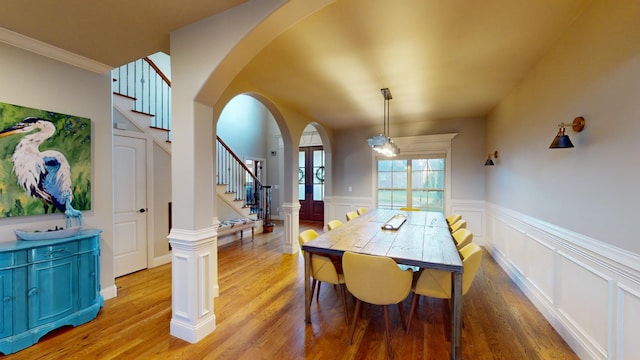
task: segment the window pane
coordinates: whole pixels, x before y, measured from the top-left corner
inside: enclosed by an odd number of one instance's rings
[[[392,204],[392,200],[391,191],[389,190],[379,190],[378,193],[378,207],[381,208],[391,208]]]
[[[302,184],[301,183],[298,187],[298,192],[299,200],[305,200],[305,186]]]
[[[318,201],[319,201],[323,200],[324,184],[314,184],[313,187],[313,200]]]
[[[432,170],[438,170],[443,171],[445,167],[445,159],[441,158],[443,159],[430,159],[428,160],[429,164],[429,168]]]
[[[392,178],[391,173],[387,172],[379,172],[378,175],[378,188],[391,188],[392,186]]]
[[[392,167],[392,160],[378,160],[378,171],[390,171]]]
[[[395,189],[406,189],[407,185],[407,176],[406,172],[394,172],[393,175],[393,182],[391,187]]]
[[[429,204],[428,210],[433,211],[445,212],[444,211],[444,192],[442,191],[429,191],[428,194],[428,206]]]
[[[393,171],[406,171],[407,167],[407,160],[392,160],[393,164],[392,167]]]

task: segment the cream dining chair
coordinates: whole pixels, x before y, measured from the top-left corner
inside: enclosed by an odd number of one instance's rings
[[[342,225],[343,223],[339,220],[335,219],[328,222],[327,225],[328,230],[332,230]]]
[[[462,228],[466,228],[467,224],[466,220],[462,220],[462,219],[454,223],[455,224],[450,225],[450,230],[452,234],[458,230]]]
[[[367,213],[368,209],[365,207],[360,207],[362,208],[358,208],[356,211],[358,215],[362,215],[366,213]]]
[[[394,260],[388,257],[368,255],[350,252],[344,252],[342,259],[342,265],[347,289],[356,299],[356,305],[349,335],[349,344],[351,344],[355,330],[355,325],[363,302],[383,306],[388,356],[393,359],[393,353],[391,345],[388,305],[397,303],[404,328],[406,328],[404,313],[401,302],[410,294],[413,275],[412,271],[404,271],[400,269]]]
[[[349,321],[346,298],[345,279],[343,274],[338,273],[332,260],[327,257],[315,254],[311,254],[311,266],[310,264],[311,276],[313,279],[311,289],[311,300],[312,302],[316,284],[318,285],[316,296],[316,301],[319,301],[320,286],[322,282],[340,286],[342,301],[344,309],[345,323],[349,326]],[[298,238],[300,246],[318,237],[318,233],[312,229],[308,229],[299,234]]]
[[[448,224],[451,225],[462,219],[462,216],[459,214],[451,214],[445,218]]]
[[[434,269],[424,269],[414,282],[413,289],[413,293],[407,329],[407,335],[411,325],[411,321],[420,296],[425,296],[443,299],[451,299],[451,272]],[[466,294],[470,287],[477,273],[481,263],[482,257],[482,250],[480,246],[474,243],[471,243],[460,250],[464,269],[462,276],[462,295]]]
[[[347,221],[350,221],[358,217],[358,216],[357,212],[351,211],[346,213],[346,217]]]
[[[461,249],[473,241],[473,233],[467,229],[465,228],[461,228],[454,232],[453,232],[452,236],[456,245],[456,246],[459,250]]]

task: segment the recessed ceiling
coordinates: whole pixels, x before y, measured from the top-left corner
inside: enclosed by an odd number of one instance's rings
[[[334,129],[382,124],[383,100],[380,89],[387,86],[393,95],[390,105],[391,130],[394,123],[483,117],[522,80],[524,76],[549,50],[592,0],[537,0],[533,1],[475,0],[339,0],[294,25],[262,50],[238,75],[235,81],[249,82],[266,96]],[[245,2],[241,0],[208,1],[196,0],[186,2],[170,1],[160,3],[148,1],[21,0],[4,2],[0,18],[0,26],[114,67],[158,51],[169,52],[169,33],[176,29]]]

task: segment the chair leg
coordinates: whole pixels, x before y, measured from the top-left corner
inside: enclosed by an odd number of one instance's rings
[[[389,359],[393,359],[393,353],[391,345],[390,325],[388,305],[383,305],[384,318],[385,324],[385,332],[386,336]]]
[[[317,281],[315,278],[314,278],[312,282],[310,298],[310,304],[312,303],[313,299],[313,297]],[[318,291],[319,293],[319,289],[318,287]]]
[[[351,326],[349,338],[349,345],[353,344],[352,343],[352,339],[355,331],[355,327],[357,320],[358,314],[360,310],[362,305],[362,301],[356,298],[356,302],[353,320],[351,324]]]
[[[407,325],[405,317],[404,310],[402,304],[402,302],[400,302],[397,304],[402,322],[403,328],[406,332],[407,329]]]
[[[406,328],[406,333],[409,334],[409,332],[413,315],[418,302],[419,297],[420,295],[413,293],[411,304],[411,306],[408,320],[408,324]]]
[[[316,294],[316,300],[318,303],[319,299],[319,295],[322,282],[320,281],[318,281],[318,287],[317,291],[318,290]]]
[[[344,284],[340,284],[341,294],[343,304],[345,320],[346,321],[346,325],[349,326],[349,320],[347,304],[346,295],[346,285]]]

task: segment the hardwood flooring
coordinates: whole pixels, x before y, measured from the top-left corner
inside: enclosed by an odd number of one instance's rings
[[[288,255],[282,253],[283,234],[282,223],[277,223],[273,233],[256,235],[253,242],[249,238],[220,247],[218,265],[220,296],[214,300],[217,329],[195,345],[170,336],[168,328],[171,317],[171,264],[142,271],[116,279],[118,297],[107,300],[97,319],[78,327],[55,330],[33,346],[3,358],[10,359],[332,359],[385,359],[387,355],[382,309],[376,306],[365,306],[362,318],[358,322],[353,345],[348,346],[348,329],[344,320],[339,289],[326,284],[322,286],[319,302],[312,302],[312,324],[304,324],[303,258],[300,254]],[[464,298],[463,331],[462,337],[463,359],[578,359],[570,348],[485,251],[481,268],[471,288]],[[390,307],[393,351],[396,359],[449,359],[449,328],[448,301],[422,298],[419,304],[408,335],[404,333],[396,307]],[[313,228],[321,232],[321,224],[302,222],[300,229]],[[348,298],[349,312],[353,312],[354,298]],[[404,303],[405,313],[409,313],[410,296]]]

